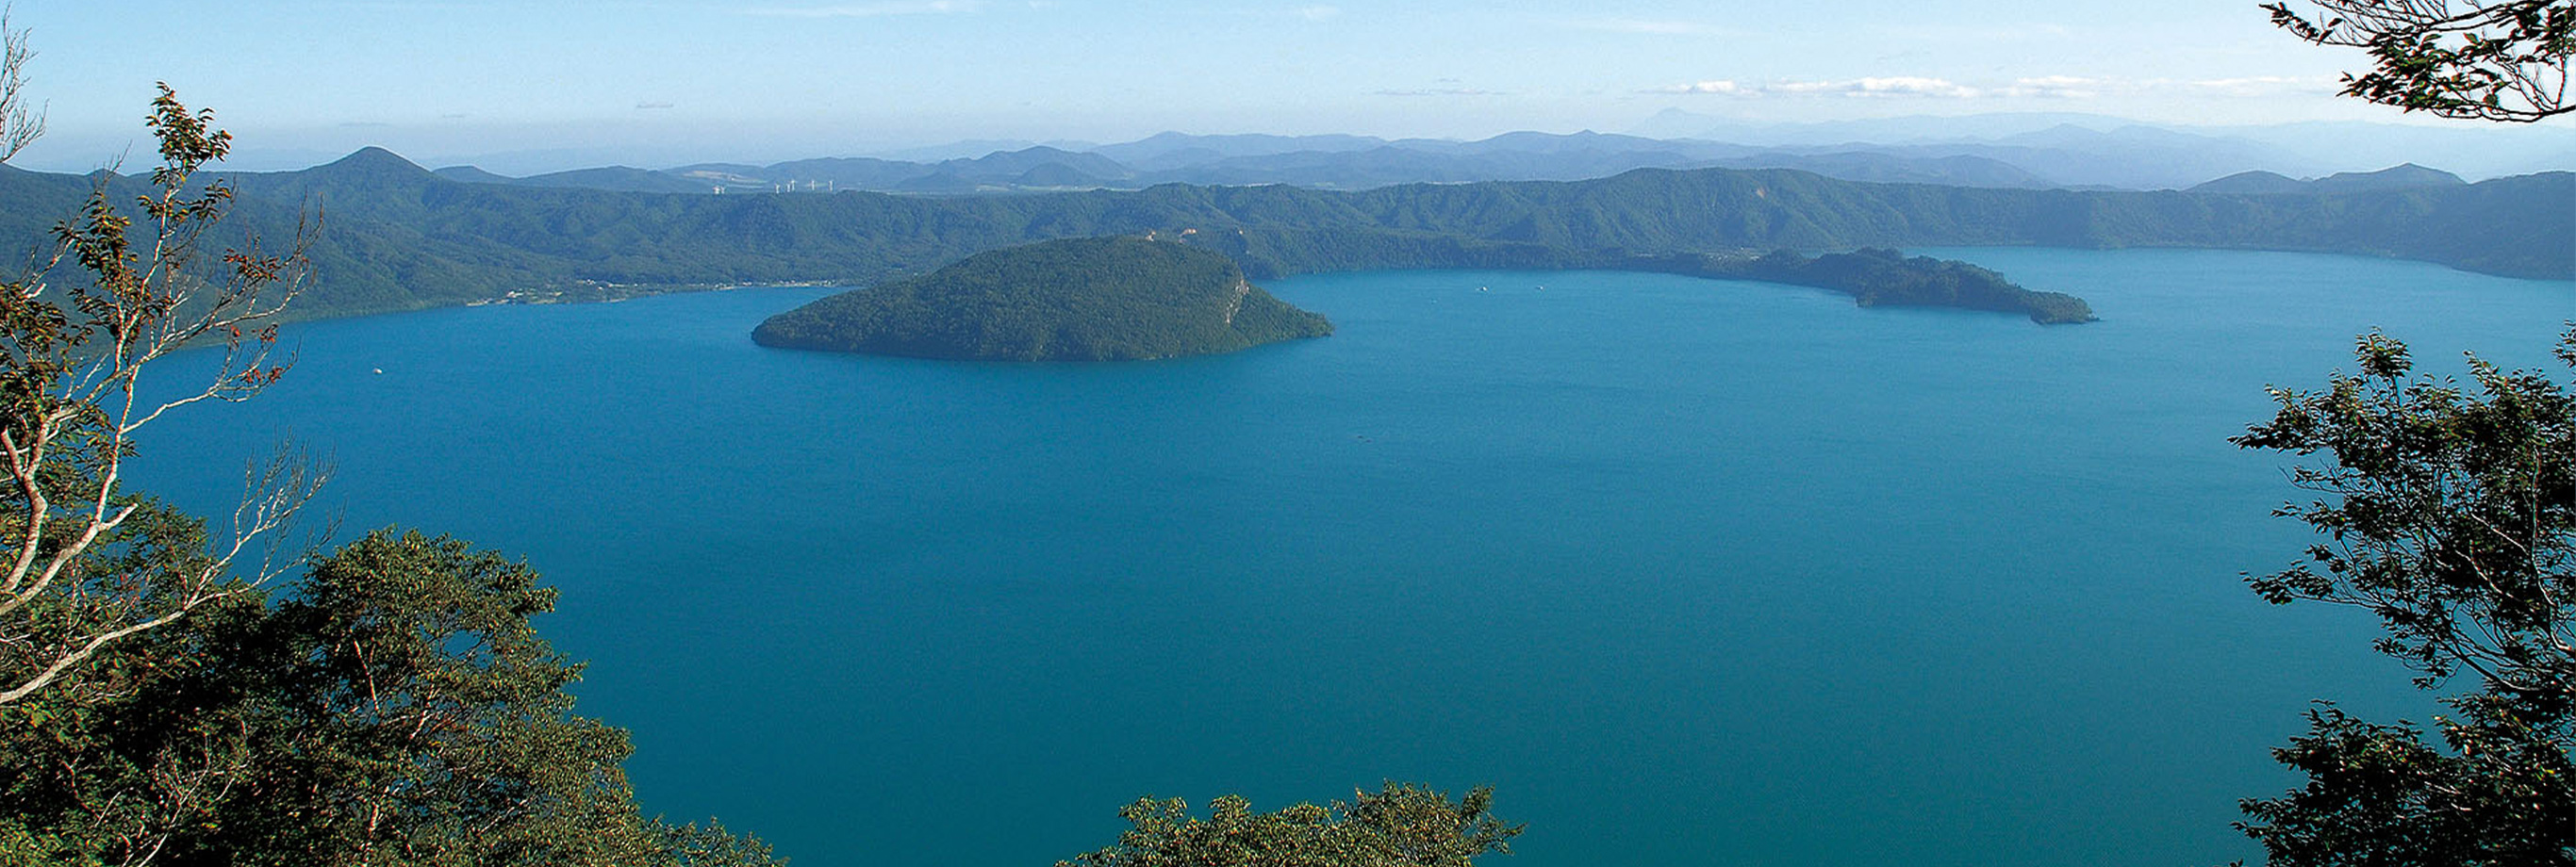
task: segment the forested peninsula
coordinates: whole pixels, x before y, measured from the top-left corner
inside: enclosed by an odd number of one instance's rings
[[[1055,238],[1187,232],[1234,258],[1253,281],[1311,272],[1408,267],[1624,267],[1689,253],[1730,260],[1777,249],[1822,250],[1928,245],[2159,246],[2316,251],[2413,258],[2491,274],[2576,279],[2576,173],[2552,172],[2450,187],[2314,193],[2123,192],[1971,188],[1841,181],[1796,170],[1639,170],[1591,181],[1403,185],[1353,193],[1270,187],[1158,186],[1142,190],[938,198],[866,193],[665,194],[466,183],[441,177],[377,148],[311,170],[230,175],[240,194],[227,230],[249,230],[273,241],[293,236],[299,214],[318,203],[328,223],[310,252],[318,279],[295,309],[304,317],[363,314],[509,298],[583,300],[690,287],[789,282],[869,284],[916,275],[981,251]],[[140,179],[35,173],[0,167],[0,243],[35,250],[98,182],[117,195],[142,189]],[[1864,303],[1900,303],[1887,294],[1854,293]]]
[[[1161,358],[1229,352],[1271,342],[1331,334],[1332,326],[1324,317],[1293,307],[1252,285],[1232,259],[1207,249],[1135,236],[1057,240],[980,253],[924,276],[830,296],[767,319],[753,333],[754,340],[766,346],[950,359],[1037,361],[1105,361]]]

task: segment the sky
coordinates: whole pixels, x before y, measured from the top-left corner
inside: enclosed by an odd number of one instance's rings
[[[29,95],[45,107],[48,135],[13,164],[69,172],[150,156],[140,119],[159,80],[237,135],[236,168],[292,168],[378,144],[432,166],[479,160],[522,167],[777,160],[882,153],[958,140],[1120,142],[1162,131],[1479,138],[1515,130],[1628,132],[1671,108],[1735,126],[1994,112],[2089,112],[2163,123],[2221,125],[2307,120],[2398,120],[2394,112],[2334,96],[2337,71],[2360,63],[2356,52],[2306,45],[2274,29],[2252,0],[1975,0],[1947,3],[1852,0],[1830,4],[1599,0],[1591,3],[1037,0],[781,0],[742,2],[607,0],[324,2],[317,0],[14,0],[9,24],[30,34]]]

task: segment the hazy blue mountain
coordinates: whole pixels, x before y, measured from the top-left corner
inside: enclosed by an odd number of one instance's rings
[[[2202,130],[2260,142],[2291,156],[2299,168],[2294,174],[2312,176],[2387,166],[2408,162],[2440,166],[2468,177],[2484,178],[2576,168],[2576,126],[2564,124],[2503,124],[2452,122],[2418,122],[2405,123],[2317,122],[2263,126],[2212,128]]]
[[[650,192],[717,192],[868,190],[936,195],[1094,188],[1139,189],[1161,183],[1216,185],[1287,184],[1329,189],[1357,190],[1408,183],[1454,183],[1500,180],[1576,180],[1604,177],[1639,168],[1794,168],[1851,180],[1972,186],[2043,187],[2052,183],[2006,162],[1971,156],[1906,156],[1874,151],[1804,152],[1699,141],[1667,141],[1586,131],[1572,134],[1512,133],[1474,142],[1410,139],[1391,142],[1356,136],[1185,136],[1174,133],[1085,153],[1042,145],[928,164],[859,157],[800,160],[769,165],[697,164],[656,172],[617,167],[511,179],[469,167],[441,170],[443,175],[461,181]],[[1142,162],[1134,167],[1109,156],[1131,154]]]
[[[874,155],[890,161],[924,163],[934,163],[950,159],[971,158],[999,151],[1016,150],[1037,146],[1038,142],[1014,139],[985,139],[960,141],[943,144],[881,152]]]
[[[432,172],[441,177],[461,182],[472,183],[508,184],[516,182],[518,179],[487,171],[478,167],[469,165],[461,165],[436,169]]]
[[[2203,181],[2248,170],[2294,170],[2298,161],[2289,155],[2251,141],[2195,135],[2141,126],[2128,126],[2106,131],[2062,125],[1991,141],[1935,143],[1876,148],[1888,153],[1919,157],[1975,156],[2011,164],[2056,185],[2109,187],[2125,189],[2182,189]]]
[[[1684,167],[1698,161],[1678,153],[1633,151],[1436,153],[1388,144],[1365,151],[1307,151],[1221,159],[1214,162],[1151,173],[1143,178],[1152,182],[1221,185],[1285,184],[1334,189],[1367,189],[1405,183],[1453,183],[1490,180],[1574,180],[1606,176],[1642,167]]]
[[[1363,151],[1302,151],[1221,159],[1143,174],[1139,182],[1244,185],[1279,183],[1335,189],[1367,189],[1404,183],[1452,183],[1495,180],[1577,180],[1604,177],[1639,168],[1793,168],[1850,180],[1979,186],[2044,187],[2051,183],[2001,161],[1969,156],[1910,157],[1874,152],[1809,153],[1756,149],[1711,142],[1667,141],[1586,132],[1569,135],[1515,133],[1476,142],[1399,141]]]
[[[2058,186],[2136,189],[2177,189],[2225,175],[2254,169],[2299,174],[2303,161],[2285,150],[2243,137],[2146,125],[2115,117],[2075,113],[2003,113],[1957,116],[1922,116],[1801,124],[1750,124],[1669,111],[1640,126],[1657,134],[1759,144],[1800,151],[1870,151],[1920,158],[1975,156],[2007,163]]]
[[[1719,156],[1742,151],[1741,147],[1711,142],[1680,142],[1583,130],[1569,135],[1527,131],[1507,133],[1476,141],[1454,141],[1423,139],[1409,139],[1393,142],[1393,146],[1435,153],[1486,154],[1503,153],[1532,154],[1579,154],[1641,152],[1683,153],[1695,157]]]
[[[2314,181],[2313,186],[2319,192],[2353,192],[2418,188],[2423,187],[2453,187],[2466,185],[2466,181],[2451,173],[2408,163],[2374,172],[2351,172],[2339,173]]]
[[[1887,183],[1914,183],[1973,187],[2044,188],[2056,185],[2013,164],[1985,157],[1966,155],[1931,157],[1909,157],[1874,151],[1831,152],[1806,154],[1781,151],[1771,151],[1708,162],[1711,166],[1745,169],[1781,168],[1802,170],[1844,180]]]
[[[1094,177],[1114,179],[1127,177],[1133,174],[1127,167],[1107,157],[1094,153],[1078,153],[1041,145],[1014,151],[999,151],[971,160],[949,160],[936,164],[936,170],[960,177],[975,180],[1007,179],[1046,165],[1059,165]]]
[[[618,166],[541,174],[512,180],[508,183],[527,186],[568,187],[633,192],[672,193],[711,193],[712,185],[696,180],[657,171]]]
[[[2192,186],[2187,191],[2197,193],[2240,194],[2305,194],[2314,190],[2311,182],[2296,179],[2270,171],[2252,170],[2231,175]]]
[[[1388,144],[1387,140],[1365,136],[1339,135],[1288,136],[1251,134],[1223,135],[1190,135],[1177,132],[1164,132],[1138,141],[1087,148],[1091,152],[1141,170],[1163,170],[1234,157],[1266,156],[1304,151],[1333,152],[1370,150]]]
[[[1832,121],[1786,123],[1728,118],[1667,108],[1630,130],[1631,134],[1657,138],[1690,138],[1770,146],[1839,147],[1860,143],[1887,145],[1934,142],[1987,141],[2069,125],[2100,129],[2132,125],[2137,122],[2113,116],[2074,112],[1999,112],[1962,115],[1917,115]]]
[[[2372,172],[2346,172],[2319,179],[2301,181],[2270,172],[2247,172],[2222,178],[2191,187],[2189,191],[2199,193],[2289,194],[2345,193],[2467,186],[2466,181],[2451,173],[2409,163]]]
[[[1847,150],[1939,145],[1954,151],[1995,157],[2071,185],[2112,184],[2115,179],[2062,174],[2085,166],[2060,154],[2050,166],[2018,161],[2008,154],[1967,147],[2004,145],[2054,151],[2097,152],[2082,139],[2050,130],[2066,125],[2105,134],[2125,128],[2154,129],[2198,138],[2166,138],[2163,145],[2199,155],[2194,159],[2208,174],[2164,179],[2152,186],[2183,186],[2249,170],[2266,170],[2292,177],[2313,177],[2411,162],[2444,167],[2468,177],[2484,178],[2576,168],[2576,127],[2546,124],[2484,124],[2447,122],[2390,114],[2386,122],[2343,121],[2215,126],[2143,123],[2127,118],[2077,113],[1992,113],[1951,116],[1920,116],[1803,124],[1774,124],[1666,109],[1626,131],[1643,137],[1708,139],[1771,147]]]

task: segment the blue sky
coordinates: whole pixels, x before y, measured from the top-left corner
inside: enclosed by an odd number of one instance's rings
[[[419,2],[15,0],[12,24],[32,31],[31,94],[48,105],[50,135],[16,162],[32,168],[91,168],[141,136],[140,117],[155,80],[166,80],[241,137],[246,161],[296,162],[378,143],[425,161],[518,151],[558,151],[567,159],[652,165],[699,159],[765,160],[860,154],[960,139],[1124,141],[1164,130],[1478,138],[1517,129],[1626,131],[1667,107],[1750,123],[2006,111],[2079,111],[2200,125],[2393,116],[2331,95],[2347,51],[2309,47],[2273,30],[2251,0],[1762,3],[1596,2],[1112,2],[1108,0],[936,0],[721,2],[578,0]]]

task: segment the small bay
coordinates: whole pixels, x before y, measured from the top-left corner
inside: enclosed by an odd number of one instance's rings
[[[2576,285],[2473,275],[2419,263],[2285,253],[1980,248],[1931,251],[2091,301],[2101,323],[2040,328],[2014,315],[1864,308],[1816,289],[1626,273],[1376,272],[1273,280],[1264,289],[1334,320],[1337,334],[1213,357],[1121,364],[960,363],[764,350],[746,336],[758,321],[832,290],[749,289],[580,306],[485,307],[304,324],[287,330],[298,363],[276,389],[243,406],[194,407],[150,429],[135,483],[202,514],[228,514],[243,466],[288,438],[329,456],[339,472],[320,505],[350,530],[412,525],[525,557],[563,593],[541,628],[588,669],[581,711],[634,731],[633,779],[648,810],[754,830],[800,864],[1041,865],[1114,841],[1129,799],[1243,792],[1263,810],[1394,779],[1497,788],[1497,813],[1531,826],[1502,864],[2127,865],[2218,863],[2255,854],[2229,827],[2237,801],[2292,784],[2267,756],[2318,697],[2368,717],[2425,716],[2432,707],[2366,646],[2374,625],[2352,612],[2263,605],[2238,577],[2287,565],[2307,538],[2268,510],[2293,495],[2274,455],[2241,453],[2224,440],[2270,412],[2265,385],[2312,387],[2349,361],[2353,334],[2382,327],[2440,372],[2470,349],[2509,367],[2537,367],[2576,306]]]

